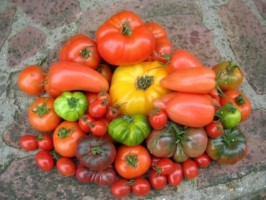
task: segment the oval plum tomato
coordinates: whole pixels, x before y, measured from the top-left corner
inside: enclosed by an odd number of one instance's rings
[[[156,173],[158,172],[154,170],[152,170],[149,175],[149,180],[150,184],[153,189],[159,190],[165,187],[167,183],[167,176]]]
[[[48,171],[52,169],[53,168],[55,163],[52,156],[50,152],[45,150],[41,150],[35,154],[35,161],[38,167],[44,171]]]
[[[149,194],[151,186],[150,185],[149,181],[144,178],[138,177],[140,178],[136,178],[133,182],[132,186],[131,186],[133,193],[137,196],[144,196],[148,194]]]
[[[45,74],[45,70],[39,66],[35,65],[28,65],[30,66],[26,66],[20,73],[18,79],[18,85],[20,89],[24,92],[29,95],[40,95],[44,90],[44,84]]]
[[[104,117],[107,111],[108,106],[108,102],[107,100],[103,100],[97,99],[89,105],[88,113],[94,118],[100,118]]]
[[[122,198],[128,196],[131,191],[131,187],[129,183],[128,184],[128,180],[124,179],[121,179],[117,181],[111,185],[111,193],[117,198]]]
[[[196,162],[191,159],[188,159],[182,163],[182,167],[184,176],[188,179],[192,179],[197,177],[199,173],[199,169],[196,163]]]
[[[167,175],[172,173],[174,169],[174,163],[171,159],[167,158],[162,158],[158,160],[158,163],[157,161],[154,167],[153,165],[153,169],[157,171],[157,173],[161,174],[162,175]]]
[[[206,126],[205,127],[206,135],[207,133],[208,137],[215,138],[220,136],[224,133],[224,129],[222,124],[221,121],[217,120],[219,121],[213,121]]]
[[[158,130],[164,128],[167,123],[168,119],[166,112],[164,110],[157,108],[156,108],[152,110],[149,115],[149,120],[150,124],[153,128]]]
[[[86,133],[91,131],[90,127],[90,123],[94,121],[95,119],[88,114],[86,113],[80,116],[79,121],[78,121],[80,129],[85,132],[86,132]]]
[[[32,151],[37,149],[38,147],[37,139],[35,135],[29,134],[28,134],[21,136],[19,139],[19,145],[23,150],[28,151]]]
[[[109,84],[111,84],[112,75],[113,73],[111,69],[108,65],[104,64],[100,64],[97,68],[96,70],[101,74],[102,74],[104,78],[108,81]]]
[[[30,105],[28,109],[28,114],[29,122],[33,128],[34,128],[39,131],[46,132],[52,131],[61,123],[62,119],[58,116],[54,110],[53,106],[54,102],[54,99],[49,97],[40,97],[36,99],[30,104]]]
[[[211,162],[211,159],[207,153],[203,153],[203,154],[197,157],[193,158],[196,163],[198,167],[203,168],[208,168],[206,167],[210,166]]]
[[[64,175],[65,176],[74,176],[76,174],[76,170],[77,168],[75,162],[70,158],[66,157],[62,157],[58,159],[56,163],[56,166],[60,174]]]
[[[53,141],[52,135],[51,137],[50,135],[43,133],[42,133],[38,135],[37,138],[38,147],[41,149],[49,151],[53,149],[54,148]]]
[[[98,137],[103,136],[107,134],[107,126],[105,122],[102,120],[100,119],[89,123],[91,133],[96,136]]]
[[[241,91],[235,89],[233,90],[229,90],[225,92],[224,92],[223,96],[221,96],[220,100],[222,106],[230,102],[240,110],[241,114],[241,121],[245,121],[250,115],[251,114],[252,106],[250,101],[248,97],[244,95]]]
[[[178,185],[182,182],[183,178],[183,174],[182,167],[179,163],[174,163],[174,168],[173,172],[168,175],[167,176],[167,180],[169,185],[173,186],[177,186]]]

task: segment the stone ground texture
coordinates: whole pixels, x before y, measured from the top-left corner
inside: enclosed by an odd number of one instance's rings
[[[27,65],[38,63],[47,55],[47,62],[43,65],[46,69],[57,60],[58,51],[65,40],[76,33],[84,33],[95,39],[96,28],[112,14],[123,9],[128,9],[137,13],[147,21],[156,21],[163,25],[167,31],[173,43],[175,49],[182,48],[188,49],[201,59],[206,66],[212,66],[224,60],[231,60],[242,66],[246,78],[241,88],[252,101],[253,111],[251,117],[241,125],[241,129],[247,137],[249,150],[247,156],[237,164],[232,166],[219,165],[214,163],[207,169],[201,170],[200,175],[194,182],[185,180],[179,187],[167,187],[160,191],[152,191],[150,195],[142,199],[187,199],[191,200],[198,199],[266,199],[266,84],[265,80],[266,74],[265,66],[266,60],[266,0],[163,0],[137,0],[133,1],[127,0],[59,0],[55,1],[49,0],[38,1],[34,0],[1,0],[0,7],[0,112],[0,125],[1,129],[0,146],[0,199],[78,199],[87,200],[113,199],[109,187],[102,187],[92,184],[79,184],[75,178],[62,177],[55,169],[50,172],[44,173],[37,168],[34,162],[34,152],[30,153],[24,152],[18,148],[18,140],[20,136],[30,132],[37,134],[29,125],[26,117],[27,107],[34,98],[26,95],[19,90],[16,82],[20,70]],[[124,199],[141,199],[132,195]]]

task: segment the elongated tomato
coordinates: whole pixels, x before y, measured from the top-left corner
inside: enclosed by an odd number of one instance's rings
[[[93,69],[78,63],[69,62],[61,61],[63,62],[58,62],[53,64],[50,68],[47,77],[48,84],[50,89],[56,91],[60,92],[77,90],[88,91],[93,92],[108,91],[109,87],[109,85],[106,79],[97,71]]]

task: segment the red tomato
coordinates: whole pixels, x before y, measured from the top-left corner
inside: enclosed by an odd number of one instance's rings
[[[93,102],[98,98],[98,93],[92,92],[86,92],[86,94],[87,100],[89,105]]]
[[[149,115],[149,122],[152,127],[153,128],[158,130],[164,128],[167,123],[168,119],[166,112],[163,110],[158,108],[154,108],[156,109],[153,109]]]
[[[97,68],[96,70],[101,74],[102,74],[103,77],[107,80],[110,85],[111,83],[111,81],[113,73],[111,69],[108,65],[104,64],[100,64]]]
[[[34,65],[28,65],[30,66],[26,66],[20,73],[18,79],[18,85],[20,89],[24,92],[29,95],[39,95],[44,91],[44,87],[45,71],[40,66]]]
[[[199,169],[196,163],[196,162],[191,159],[188,159],[182,163],[182,167],[184,176],[188,179],[192,179],[197,177],[199,173]]]
[[[205,125],[205,130],[208,136],[212,138],[215,138],[221,136],[224,132],[224,128],[221,122],[222,121],[213,121],[210,123],[206,126]]]
[[[111,185],[111,193],[117,198],[122,198],[128,196],[131,191],[131,187],[129,183],[128,185],[128,180],[124,179],[121,179]]]
[[[121,114],[120,107],[121,106],[117,104],[115,105],[108,106],[108,108],[106,114],[106,119],[110,120],[110,121],[120,116]]]
[[[105,116],[107,112],[108,106],[108,100],[104,99],[106,100],[104,100],[97,99],[89,105],[88,113],[94,118],[101,118]]]
[[[152,188],[157,190],[161,189],[165,187],[167,183],[167,177],[164,175],[158,174],[157,171],[153,170],[152,170],[149,175],[149,181]]]
[[[97,50],[96,42],[87,36],[83,34],[78,34],[76,35],[75,35],[69,39],[67,41],[63,46],[59,53],[59,60],[64,61],[76,62],[77,63],[83,64],[89,67],[96,69],[100,62],[100,56]]]
[[[171,159],[167,158],[163,158],[159,159],[156,163],[154,167],[153,165],[153,169],[157,171],[157,173],[161,174],[162,175],[168,175],[172,173],[174,169],[174,163]]]
[[[103,136],[107,134],[107,127],[106,123],[102,120],[98,120],[94,121],[89,124],[90,128],[92,134],[98,137],[101,136]]]
[[[78,122],[79,124],[80,129],[85,132],[86,132],[86,133],[91,131],[90,127],[90,123],[94,121],[95,119],[88,114],[84,113],[86,114],[84,114],[80,117]]]
[[[150,185],[149,181],[144,178],[143,178],[140,177],[135,179],[133,185],[131,186],[132,188],[133,193],[137,196],[144,196],[148,194],[149,194],[151,186]]]
[[[19,145],[23,150],[28,151],[32,151],[37,149],[38,147],[37,139],[35,135],[27,134],[22,136],[21,136],[19,140]]]
[[[53,149],[54,147],[53,143],[53,139],[52,136],[51,136],[47,134],[41,133],[43,134],[39,134],[37,137],[38,148],[39,147],[41,149],[49,151]]]
[[[107,106],[111,104],[112,102],[111,97],[108,92],[104,91],[100,91],[97,96],[97,100],[98,99],[105,103]]]
[[[52,169],[54,166],[54,161],[52,157],[52,156],[49,151],[44,150],[40,150],[39,152],[35,154],[35,161],[38,167],[44,171],[48,171]]]
[[[56,163],[56,166],[60,174],[64,175],[65,176],[74,176],[76,174],[76,170],[77,168],[75,162],[70,158],[66,157],[62,157],[58,159]]]
[[[169,184],[169,185],[173,186],[177,186],[178,185],[182,182],[183,178],[183,173],[182,166],[178,163],[174,163],[174,168],[173,172],[168,175],[167,176],[167,180]]]
[[[203,154],[197,157],[193,158],[196,163],[198,167],[203,168],[208,168],[206,167],[210,166],[211,162],[211,158],[207,155],[209,154],[204,153]]]

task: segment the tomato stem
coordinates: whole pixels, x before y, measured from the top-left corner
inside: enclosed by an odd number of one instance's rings
[[[132,34],[132,29],[128,20],[124,21],[122,24],[122,28],[121,33],[126,36],[131,36]]]
[[[63,139],[64,138],[65,138],[71,135],[71,133],[72,129],[68,129],[64,127],[61,127],[58,132],[58,136]]]
[[[77,98],[71,97],[69,98],[67,98],[67,100],[68,104],[71,109],[75,109],[77,106],[79,100]]]
[[[91,52],[88,47],[80,51],[80,55],[85,59],[87,59],[91,54]]]
[[[96,146],[92,147],[92,150],[91,151],[93,155],[97,155],[103,152],[102,151],[102,150],[100,146]]]
[[[126,159],[127,165],[132,166],[130,167],[136,168],[137,167],[137,163],[138,159],[137,161],[137,155],[127,155],[125,159]]]
[[[133,122],[133,118],[132,117],[128,115],[124,115],[123,118],[127,123],[129,123]]]
[[[245,103],[245,97],[242,95],[240,95],[236,97],[235,100],[238,105],[244,105]]]
[[[144,75],[146,76],[142,76],[137,79],[136,86],[138,89],[146,90],[148,88],[153,84],[154,80],[153,81],[153,76],[152,76]]]

